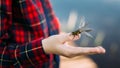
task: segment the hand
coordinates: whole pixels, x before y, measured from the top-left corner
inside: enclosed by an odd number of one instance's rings
[[[96,47],[76,47],[70,46],[67,44],[66,43],[66,42],[73,41],[79,39],[81,35],[79,35],[73,36],[72,34],[68,33],[66,34],[54,35],[47,38],[43,40],[42,39],[43,48],[45,52],[45,53],[50,54],[55,54],[62,55],[68,57],[73,57],[81,55],[87,55],[96,54],[100,54],[105,53],[105,49],[104,48],[100,46]]]

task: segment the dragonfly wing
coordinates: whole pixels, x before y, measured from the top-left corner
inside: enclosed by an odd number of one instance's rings
[[[83,28],[78,30],[81,32],[89,32],[93,30],[90,28]]]
[[[90,28],[86,28],[85,30],[84,28],[84,32],[89,32],[94,30]]]
[[[85,17],[83,15],[80,20],[80,24],[79,28],[81,28],[85,27]]]
[[[83,32],[86,36],[92,39],[93,39],[93,36],[87,32]]]

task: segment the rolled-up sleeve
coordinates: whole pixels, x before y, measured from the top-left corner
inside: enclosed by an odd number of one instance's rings
[[[29,65],[35,66],[37,64],[42,64],[47,61],[48,61],[48,58],[46,54],[45,54],[43,49],[42,46],[41,42],[42,38],[36,40],[29,42],[31,43],[27,43],[22,45],[12,44],[8,46],[8,48],[11,54],[9,55],[11,55],[11,59],[15,62],[14,65],[16,66],[17,65],[18,66],[19,65],[27,67],[31,66]]]

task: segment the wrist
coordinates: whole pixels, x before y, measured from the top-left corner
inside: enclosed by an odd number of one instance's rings
[[[43,39],[42,42],[42,46],[45,53],[48,54],[49,50],[48,52],[47,40],[48,39]]]

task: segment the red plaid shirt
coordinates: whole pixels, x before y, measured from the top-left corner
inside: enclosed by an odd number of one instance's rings
[[[0,2],[1,8],[0,12],[1,17],[0,22],[0,68],[42,68],[44,63],[48,62],[49,60],[49,55],[46,55],[42,47],[41,40],[51,35],[58,34],[59,32],[59,27],[58,20],[55,16],[53,11],[52,10],[51,6],[48,0],[3,0]]]

